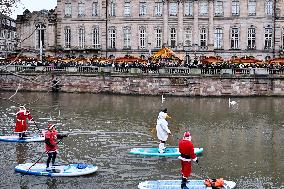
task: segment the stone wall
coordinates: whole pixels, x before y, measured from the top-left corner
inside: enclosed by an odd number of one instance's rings
[[[144,76],[122,75],[118,76],[112,75],[88,75],[35,75],[29,74],[21,75],[21,77],[8,74],[0,74],[0,90],[10,90],[14,91],[18,88],[23,91],[51,91],[53,81],[58,79],[60,87],[59,92],[78,92],[101,93],[128,94],[153,95],[159,95],[164,94],[180,96],[284,96],[284,78],[273,78],[265,76],[252,77],[236,76],[186,76]]]

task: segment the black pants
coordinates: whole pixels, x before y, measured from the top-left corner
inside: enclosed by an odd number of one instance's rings
[[[47,163],[46,164],[48,168],[51,160],[52,160],[52,164],[56,163],[55,162],[56,156],[57,156],[57,152],[49,152],[48,155]]]

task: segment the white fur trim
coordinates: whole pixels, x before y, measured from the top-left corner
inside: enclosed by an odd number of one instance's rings
[[[183,161],[191,162],[191,159],[187,159],[180,156],[177,158]]]
[[[191,136],[187,137],[183,137],[184,141],[185,140],[191,141]]]

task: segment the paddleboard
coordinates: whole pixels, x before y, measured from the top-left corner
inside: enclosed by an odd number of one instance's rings
[[[13,135],[9,136],[0,136],[0,141],[7,142],[18,142],[22,143],[29,142],[38,142],[43,141],[45,140],[44,136],[35,135],[31,136],[25,137],[22,139],[18,138],[20,137],[16,135]]]
[[[98,167],[94,165],[88,164],[76,164],[58,165],[52,166],[50,171],[46,171],[46,164],[44,163],[36,163],[34,166],[33,163],[26,163],[24,164],[20,164],[15,167],[15,171],[20,173],[33,175],[50,176],[54,177],[56,176],[61,177],[80,176],[84,175],[91,174],[97,171]]]
[[[158,148],[132,148],[129,153],[132,154],[140,155],[151,156],[168,156],[168,157],[172,156],[172,157],[176,156],[180,156],[180,153],[178,148],[166,148],[164,153],[159,153]],[[203,148],[194,148],[194,151],[197,155],[202,153],[203,152]]]
[[[138,188],[141,189],[162,189],[160,188],[167,189],[180,189],[181,187],[181,180],[158,180],[156,181],[147,181],[139,183]],[[206,187],[204,183],[204,180],[189,180],[189,182],[187,182],[187,187],[190,189],[211,189],[211,187]],[[236,183],[232,181],[230,181],[224,180],[224,187],[220,188],[223,189],[232,189],[236,187]]]

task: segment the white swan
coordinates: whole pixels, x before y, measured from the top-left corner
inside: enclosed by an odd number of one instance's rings
[[[233,100],[231,101],[230,97],[229,100],[229,106],[232,105],[236,105],[237,103],[237,102]]]

